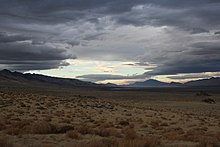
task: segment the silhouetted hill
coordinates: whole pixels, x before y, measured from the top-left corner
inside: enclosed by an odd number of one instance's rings
[[[119,87],[120,85],[115,84],[111,83],[108,83],[104,84],[104,86],[111,87]]]
[[[215,77],[208,79],[197,80],[184,83],[185,84],[173,82],[169,83],[163,82],[156,80],[152,79],[141,82],[136,82],[132,84],[127,85],[125,86],[132,87],[220,87],[220,79],[219,77],[213,78]]]
[[[42,84],[45,85],[58,85],[64,87],[115,87],[164,87],[220,87],[220,78],[215,78],[205,79],[187,82],[183,84],[174,82],[169,83],[163,82],[157,80],[151,79],[141,82],[136,82],[131,84],[125,85],[118,85],[110,83],[104,84],[97,84],[90,82],[82,81],[77,79],[65,78],[61,78],[48,76],[37,74],[31,74],[29,73],[25,74],[18,72],[12,72],[8,70],[4,70],[0,71],[0,84],[3,85],[25,85],[32,86],[37,85],[41,86]]]
[[[127,86],[132,87],[178,87],[183,85],[180,83],[171,82],[171,83],[162,82],[157,80],[151,79],[141,82],[136,82],[132,84],[127,85]]]
[[[85,86],[83,87],[90,86],[97,86],[99,85],[91,82],[87,82],[75,79],[65,78],[52,77],[38,74],[28,74],[30,73],[25,74],[18,72],[12,72],[8,70],[5,69],[5,70],[0,71],[0,81],[5,83],[20,84],[22,85],[27,84],[50,84],[64,86],[69,86],[80,87]]]
[[[192,81],[185,83],[184,85],[192,87],[192,86],[195,87],[201,87],[208,86],[212,87],[210,86],[215,87],[220,87],[220,78],[218,77],[215,78],[213,77],[209,79],[204,79],[200,80]]]

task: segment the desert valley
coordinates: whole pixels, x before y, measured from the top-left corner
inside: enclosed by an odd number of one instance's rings
[[[220,147],[220,0],[0,0],[0,147]]]
[[[219,90],[205,87],[175,88],[176,87],[139,88],[133,89],[109,87],[101,85],[99,86],[95,85],[91,86],[91,84],[80,86],[68,86],[64,87],[59,84],[53,84],[45,80],[27,79],[22,73],[15,73],[8,71],[1,71],[0,102],[0,108],[1,112],[0,117],[0,147],[79,147],[83,146],[88,147],[168,147],[215,147],[219,146],[220,136],[220,95]],[[203,101],[210,99],[214,101]],[[200,91],[207,89],[205,92]]]

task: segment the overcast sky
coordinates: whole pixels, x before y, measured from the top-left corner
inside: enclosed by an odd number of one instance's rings
[[[201,78],[207,78],[220,75],[220,0],[114,0],[7,0],[0,0],[0,69],[7,69],[25,72],[38,73],[54,76],[76,78],[96,82],[111,82],[121,84],[153,78],[165,81],[178,81],[183,82],[189,80]]]

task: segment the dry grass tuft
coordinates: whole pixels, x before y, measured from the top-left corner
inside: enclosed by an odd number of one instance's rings
[[[56,129],[56,127],[49,123],[45,121],[40,121],[33,123],[30,127],[30,133],[37,134],[52,134],[57,132]]]
[[[29,120],[23,120],[16,122],[11,125],[17,128],[22,129],[26,126],[30,125],[31,123],[31,121]]]
[[[74,142],[70,143],[67,145],[65,146],[68,147],[119,147],[116,141],[111,139],[102,139],[100,140],[93,140],[86,142]]]
[[[55,145],[51,144],[43,144],[39,147],[57,147]]]
[[[176,132],[174,131],[170,131],[172,132],[168,132],[163,135],[169,140],[181,140],[182,138],[182,136]]]
[[[0,136],[0,147],[14,147],[14,145],[5,137]]]
[[[126,140],[127,139],[132,140],[138,137],[138,136],[134,129],[127,129],[123,131],[125,135]]]
[[[85,126],[80,126],[75,129],[79,132],[79,133],[84,135],[89,134],[93,134],[94,133],[93,129],[89,128],[91,127]]]
[[[126,126],[130,125],[129,124],[129,122],[127,121],[121,121],[120,120],[119,125]]]
[[[0,131],[4,130],[5,128],[6,130],[6,127],[4,123],[0,122]]]
[[[142,137],[144,138],[129,139],[125,139],[119,140],[118,145],[118,147],[156,147],[160,145],[160,141],[159,141],[156,139],[149,137]]]
[[[163,135],[169,140],[182,140],[184,133],[183,129],[181,128],[176,127],[178,128],[165,129],[163,132],[165,133]]]
[[[86,147],[116,147],[116,142],[112,140],[107,139],[104,139],[100,140],[95,140],[88,142],[90,143],[84,146]]]
[[[218,145],[218,139],[216,135],[217,134],[207,134],[203,129],[197,128],[195,129],[193,129],[186,132],[186,134],[185,134],[183,139],[189,141],[195,142],[199,142],[201,147],[206,146],[204,147],[208,146],[215,147]]]
[[[153,129],[160,129],[162,127],[160,125],[161,121],[159,120],[154,120],[156,121],[151,121],[150,124],[151,125]]]
[[[18,135],[22,133],[22,130],[18,128],[10,127],[12,128],[6,128],[8,129],[4,130],[5,133],[9,135]]]
[[[74,127],[70,125],[59,125],[61,126],[56,126],[56,129],[57,133],[66,133],[66,132],[74,130]]]
[[[99,128],[95,130],[94,131],[96,135],[98,135],[102,137],[107,137],[111,136],[120,137],[121,136],[117,129],[115,128]]]
[[[66,134],[66,137],[73,139],[79,139],[79,135],[80,136],[78,132],[73,130],[74,131],[70,131],[66,132],[65,136]]]

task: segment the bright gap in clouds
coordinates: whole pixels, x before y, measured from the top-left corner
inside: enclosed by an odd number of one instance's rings
[[[135,64],[131,62],[107,61],[95,61],[79,60],[75,59],[77,60],[70,60],[66,61],[71,64],[69,66],[65,66],[61,68],[46,70],[38,70],[28,71],[28,73],[42,74],[47,75],[58,77],[67,78],[75,78],[82,75],[87,74],[110,74],[115,75],[130,76],[142,74],[146,71],[143,67],[144,66],[140,66],[132,67],[131,65]],[[93,82],[102,83],[106,83],[110,82],[118,84],[125,84],[130,82],[137,81],[137,79],[132,79],[126,80],[120,79],[122,80],[105,80],[95,81]]]

